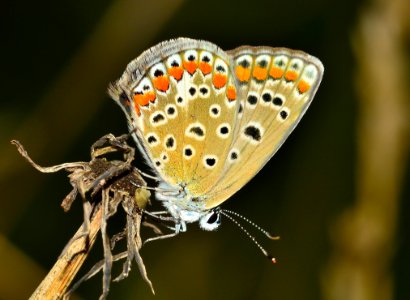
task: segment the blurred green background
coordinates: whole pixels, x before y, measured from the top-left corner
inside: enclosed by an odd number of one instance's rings
[[[141,253],[157,294],[153,297],[135,266],[129,278],[111,286],[110,299],[410,299],[410,255],[409,215],[410,177],[408,155],[409,130],[410,6],[408,0],[338,1],[313,0],[275,1],[167,0],[145,1],[140,0],[40,1],[15,0],[3,3],[0,12],[1,38],[0,169],[0,299],[27,299],[53,264],[67,242],[83,221],[80,200],[67,215],[60,207],[60,202],[71,189],[64,172],[50,175],[38,173],[20,157],[9,141],[19,139],[36,162],[45,166],[71,161],[88,160],[90,144],[106,133],[123,134],[128,129],[122,111],[106,94],[108,83],[118,78],[129,61],[157,42],[181,36],[208,40],[227,50],[246,44],[290,47],[303,50],[321,59],[325,67],[323,82],[311,107],[297,128],[277,154],[253,180],[222,206],[245,215],[282,238],[275,243],[255,233],[256,239],[277,258],[278,264],[270,265],[259,251],[234,224],[225,219],[217,232],[204,232],[192,224],[188,232],[175,238],[148,244]],[[101,291],[101,275],[80,287],[75,297],[85,299],[97,299]],[[83,271],[87,270],[103,255],[99,240]],[[115,218],[110,225],[113,231],[121,229],[122,218]]]

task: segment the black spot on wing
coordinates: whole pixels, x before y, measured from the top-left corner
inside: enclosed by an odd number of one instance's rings
[[[248,125],[244,130],[244,134],[248,137],[255,141],[260,141],[262,137],[260,129],[255,126],[251,125]]]

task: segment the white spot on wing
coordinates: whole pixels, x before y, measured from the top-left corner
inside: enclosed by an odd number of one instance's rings
[[[164,64],[160,63],[158,63],[151,67],[151,68],[149,72],[151,79],[156,78],[155,74],[156,72],[160,72],[163,74],[160,76],[163,76],[168,73],[167,72]]]
[[[231,128],[229,123],[222,123],[217,127],[216,132],[217,136],[223,139],[224,139],[228,138],[231,132]]]
[[[199,94],[199,97],[204,98],[209,98],[210,94],[210,89],[209,85],[205,84],[201,84],[203,85],[200,85],[198,90]]]
[[[249,91],[246,100],[246,106],[245,104],[246,109],[255,109],[257,105],[260,100],[259,98],[259,94],[255,92],[251,91]]]
[[[167,118],[163,111],[155,111],[150,117],[150,121],[151,125],[155,127],[163,125],[167,123]]]
[[[218,104],[212,104],[209,109],[209,115],[213,118],[218,118],[220,116],[221,112],[221,106]]]
[[[191,84],[190,84],[187,89],[186,94],[188,98],[188,100],[192,100],[197,98],[198,96],[198,91],[199,93],[198,87],[197,85]]]
[[[150,133],[146,134],[145,139],[150,146],[153,147],[157,146],[160,142],[160,140],[157,134],[152,132],[153,133]]]
[[[193,62],[198,60],[198,54],[196,50],[187,50],[189,51],[185,51],[184,56],[184,60],[187,61],[192,61],[188,59],[190,58],[188,57],[193,56],[194,58]]]
[[[173,119],[177,117],[178,113],[177,107],[173,104],[170,103],[165,106],[165,110],[166,114],[169,119]]]
[[[231,150],[228,155],[228,162],[231,163],[237,162],[240,158],[240,153],[238,149],[235,148]]]
[[[184,96],[177,94],[175,97],[175,101],[176,105],[180,106],[181,107],[185,107],[187,103],[186,98],[185,100]]]
[[[133,90],[134,93],[146,93],[152,91],[153,91],[153,87],[151,81],[146,77],[144,77],[140,82]]]
[[[203,160],[203,165],[204,165],[206,169],[212,169],[217,165],[218,161],[218,157],[215,155],[204,155]]]
[[[203,61],[203,59],[206,55],[209,59],[208,65],[209,63],[212,66],[214,59],[213,55],[210,52],[206,51],[201,51],[200,54],[200,61]]]
[[[201,141],[205,139],[206,133],[206,129],[204,125],[199,122],[195,122],[188,125],[185,131],[185,135],[187,136]]]
[[[164,146],[167,150],[172,151],[176,150],[177,144],[177,142],[174,136],[175,135],[169,134],[164,138]]]
[[[251,122],[242,127],[241,131],[242,137],[248,141],[252,144],[255,145],[259,144],[262,140],[264,133],[264,129],[262,125],[258,122],[251,121]]]
[[[194,157],[196,152],[195,151],[195,150],[192,145],[186,145],[183,149],[183,155],[185,159],[189,160],[193,157]]]
[[[178,64],[179,67],[183,66],[182,65],[182,63],[180,55],[176,54],[174,54],[167,58],[166,63],[167,68],[172,68],[174,63]]]
[[[169,157],[166,151],[165,151],[161,153],[160,156],[161,159],[163,163],[165,163],[169,162]]]
[[[285,122],[289,117],[290,113],[290,109],[286,107],[283,107],[278,113],[276,119],[281,122]]]

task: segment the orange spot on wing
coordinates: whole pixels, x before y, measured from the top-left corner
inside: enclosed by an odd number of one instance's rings
[[[285,79],[288,81],[295,81],[297,79],[298,75],[295,71],[287,71],[285,75]]]
[[[304,80],[300,80],[297,87],[299,92],[302,94],[309,90],[310,89],[310,85],[305,81]]]
[[[187,72],[192,75],[193,74],[194,74],[198,66],[198,64],[194,61],[184,61],[183,64],[184,67]]]
[[[140,108],[138,104],[136,102],[134,106],[135,108],[135,110],[138,116],[142,115],[141,114]]]
[[[278,79],[282,77],[284,73],[285,72],[281,69],[277,67],[272,67],[270,71],[269,75],[275,79]]]
[[[148,103],[148,101],[151,102],[155,102],[156,96],[156,94],[155,93],[151,91],[152,92],[147,92],[145,95],[146,98]]]
[[[183,73],[183,68],[181,67],[170,67],[172,68],[168,69],[168,73],[174,78],[178,81],[181,80]]]
[[[199,67],[203,74],[205,75],[209,74],[212,70],[212,66],[208,63],[206,62],[200,62]]]
[[[140,93],[142,94],[137,93],[137,94],[134,95],[134,102],[140,106],[144,106],[148,105],[149,101],[145,95],[145,94]]]
[[[267,78],[268,72],[266,68],[258,67],[260,66],[255,66],[254,70],[253,71],[253,77],[257,79],[258,80],[265,80]]]
[[[151,91],[144,94],[138,94],[138,93],[134,95],[134,103],[139,106],[146,106],[150,103],[148,102],[154,102],[156,98],[156,94],[155,93]]]
[[[160,77],[153,78],[153,80],[152,81],[155,88],[160,91],[165,92],[168,90],[169,86],[169,79],[165,76],[158,76]]]
[[[239,65],[239,66],[236,67],[235,72],[236,76],[240,82],[247,82],[249,80],[251,71],[250,70],[249,68],[244,68],[244,67]]]
[[[213,84],[215,87],[215,88],[219,89],[225,86],[227,82],[227,76],[223,74],[217,73],[216,73],[213,78]]]
[[[229,101],[233,101],[236,100],[236,88],[233,86],[228,86],[227,91],[227,97]]]

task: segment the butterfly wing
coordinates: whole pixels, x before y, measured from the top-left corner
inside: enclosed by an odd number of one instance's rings
[[[238,84],[238,94],[241,95],[240,101],[240,112],[235,125],[234,134],[235,138],[220,178],[207,192],[208,199],[205,206],[209,209],[217,206],[236,192],[252,178],[268,161],[275,153],[283,143],[298,123],[310,104],[323,76],[323,66],[319,60],[305,53],[282,48],[258,47],[252,47],[244,46],[228,52],[231,55]]]
[[[109,90],[110,94],[120,105],[127,115],[130,129],[136,128],[136,136],[138,146],[150,165],[165,183],[176,188],[184,187],[194,196],[200,196],[216,182],[224,167],[224,161],[233,139],[233,132],[239,104],[236,100],[236,83],[230,64],[231,60],[230,56],[209,42],[181,38],[162,43],[146,51],[139,57],[130,63],[122,77]]]

